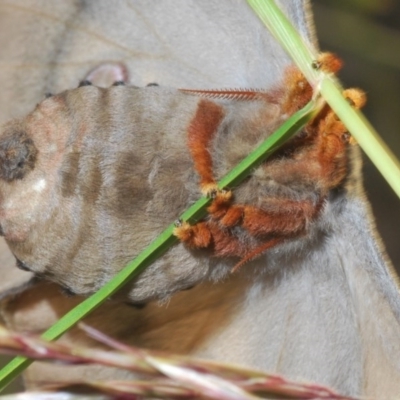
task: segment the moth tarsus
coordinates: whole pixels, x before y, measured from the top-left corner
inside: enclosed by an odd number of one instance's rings
[[[176,219],[174,222],[174,226],[177,227],[178,227],[182,226],[183,222],[183,220],[181,219]]]
[[[317,59],[312,61],[311,65],[314,70],[320,70],[326,73],[330,73],[334,74],[336,73],[342,68],[343,64],[342,60],[334,54],[329,52],[322,52],[324,53],[320,53]]]
[[[320,70],[321,66],[322,65],[320,61],[316,60],[313,60],[311,65],[314,70]]]
[[[366,101],[366,96],[365,92],[359,89],[355,88],[348,88],[350,89],[345,89],[342,94],[349,104],[354,108],[359,109],[363,107],[365,105]]]
[[[215,199],[217,195],[218,191],[217,189],[213,189],[208,191],[207,190],[206,197],[213,199]]]

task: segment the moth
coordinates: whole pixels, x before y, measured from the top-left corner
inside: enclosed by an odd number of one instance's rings
[[[216,178],[224,175],[292,114],[312,99],[312,88],[298,70],[289,66],[282,83],[268,92],[202,92],[203,96],[218,95],[222,100],[211,100],[186,91],[153,87],[127,87],[120,81],[107,89],[94,87],[86,80],[79,88],[44,99],[27,118],[7,123],[0,134],[0,224],[2,232],[20,268],[57,282],[73,293],[87,295],[94,292],[140,252],[151,239],[139,226],[143,223],[154,232],[159,231],[182,212],[199,195],[198,184],[203,192],[209,194],[216,189]],[[231,204],[232,192],[218,192],[209,210],[212,218],[191,227],[187,224],[176,229],[176,235],[192,248],[211,247],[215,256],[231,258],[235,256],[247,261],[271,247],[298,238],[306,243],[310,240],[308,233],[321,212],[330,190],[339,188],[347,176],[348,136],[346,128],[326,106],[300,134],[271,160],[259,167],[235,193],[235,204]],[[349,89],[345,93],[360,108],[364,103],[363,93]],[[180,248],[170,252],[189,261],[192,254]],[[336,61],[332,55],[326,55],[331,64]],[[188,270],[187,262],[180,265]]]
[[[331,386],[345,394],[392,397],[399,392],[399,330],[400,305],[397,284],[375,238],[361,183],[359,148],[345,142],[345,174],[324,197],[319,194],[314,181],[297,180],[282,172],[282,180],[289,179],[289,187],[272,187],[281,195],[306,194],[298,201],[324,199],[322,207],[304,235],[294,237],[259,254],[235,274],[229,273],[241,257],[213,257],[212,248],[191,249],[181,243],[140,275],[121,295],[122,300],[147,306],[141,309],[110,301],[91,318],[90,323],[127,342],[148,347],[226,361],[282,373],[294,378],[317,381]],[[62,9],[37,7],[42,17],[51,14],[53,32],[41,29],[37,18],[29,18],[29,13],[16,13],[11,36],[23,43],[37,42],[31,48],[40,68],[33,75],[22,74],[20,70],[1,70],[2,86],[8,92],[0,108],[2,120],[25,115],[45,92],[57,93],[74,86],[98,63],[116,59],[127,64],[131,83],[141,86],[157,81],[161,86],[138,89],[119,87],[104,90],[93,87],[83,87],[43,101],[34,116],[9,125],[26,133],[26,126],[42,125],[37,135],[47,140],[48,124],[67,129],[69,123],[98,133],[90,142],[94,149],[106,148],[102,135],[103,126],[127,127],[134,119],[132,108],[141,117],[136,124],[149,127],[139,136],[125,130],[133,144],[110,143],[110,165],[88,161],[87,165],[111,167],[105,183],[125,193],[125,183],[133,180],[136,172],[143,176],[131,197],[136,199],[137,207],[126,208],[106,210],[113,213],[113,223],[107,224],[100,217],[102,240],[106,241],[127,222],[128,216],[137,219],[134,229],[121,235],[121,243],[134,243],[133,255],[147,244],[189,204],[201,194],[199,175],[187,144],[187,129],[196,113],[200,101],[208,100],[233,113],[225,115],[223,120],[240,121],[239,115],[258,116],[265,107],[265,99],[239,102],[226,99],[210,99],[169,89],[164,86],[208,89],[215,87],[271,88],[282,85],[289,60],[243,1],[189,2],[197,12],[173,1],[163,2],[156,7],[146,2],[121,3],[119,8],[110,10],[107,1],[97,10],[97,3],[63,4]],[[57,212],[67,221],[79,215],[88,220],[84,204],[96,195],[85,186],[79,187],[72,148],[68,163],[44,185],[34,171],[47,175],[60,160],[54,148],[45,149],[47,167],[39,168],[41,146],[34,141],[37,151],[33,170],[24,178],[8,183],[12,187],[31,179],[29,189],[21,199],[29,211],[51,188],[61,195],[42,205],[40,219],[43,229]],[[12,327],[42,331],[76,301],[60,294],[58,287],[43,281],[3,300],[3,314]],[[49,265],[29,264],[29,250],[17,254],[25,265],[81,293],[91,292],[113,274],[112,267],[107,271],[95,261],[106,258],[95,253],[87,254],[76,241],[80,255],[93,263],[69,270],[51,270]],[[224,131],[216,132],[213,150],[213,174],[216,179],[257,144],[257,131],[251,129],[254,118],[244,120],[249,134],[245,142],[224,140]],[[61,223],[47,237],[38,259],[43,261],[63,238],[69,243],[80,227]],[[305,18],[306,2],[294,1],[279,2],[312,47],[310,29]],[[52,367],[36,365],[30,374],[31,382],[65,379],[75,373],[78,378],[83,371]],[[258,179],[265,176],[265,171],[259,170],[239,188],[233,191],[234,205],[254,203]],[[248,248],[266,243],[267,238],[247,234],[240,222],[229,229],[235,236],[250,242]],[[4,47],[0,55],[26,65],[31,53],[14,53],[19,46]],[[123,265],[126,247],[114,242],[104,250],[105,256],[116,254]],[[62,113],[66,99],[74,99],[71,105],[77,107],[76,119]],[[116,160],[115,150],[138,154],[122,164]],[[272,162],[279,166],[280,156],[287,162],[291,157],[289,144]],[[268,121],[279,123],[280,107],[269,109]],[[66,35],[64,21],[69,18],[80,28]],[[224,151],[230,158],[220,159],[216,152],[219,141],[228,147]],[[75,330],[69,337],[75,343],[88,341]],[[98,181],[97,171],[87,168],[91,183]],[[118,181],[116,172],[129,170],[129,177]],[[22,235],[31,222],[19,224],[16,233]],[[90,225],[82,234],[95,243],[89,231],[98,225]],[[62,156],[70,143],[58,143]],[[78,201],[71,194],[75,188],[82,194]],[[196,33],[192,36],[175,34],[177,30]],[[103,376],[118,376],[118,372],[102,371]],[[169,299],[161,305],[152,299]],[[107,43],[97,43],[104,33]],[[150,103],[142,113],[138,107]],[[40,114],[47,123],[40,124]],[[111,191],[109,199],[119,194]],[[67,257],[60,248],[60,258]],[[57,114],[57,119],[44,117]]]

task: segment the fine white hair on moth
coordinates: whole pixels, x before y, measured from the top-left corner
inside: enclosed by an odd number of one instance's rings
[[[47,152],[49,153],[53,153],[57,151],[57,147],[56,144],[52,143],[48,145]]]
[[[47,182],[46,182],[45,178],[41,178],[34,182],[33,186],[33,190],[39,193],[43,191],[46,187],[47,186]]]
[[[11,209],[14,205],[14,201],[10,199],[10,200],[3,202],[2,207],[5,210]]]

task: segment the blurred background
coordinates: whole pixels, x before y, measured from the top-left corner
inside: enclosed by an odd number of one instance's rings
[[[345,61],[343,69],[338,75],[345,87],[360,87],[367,93],[368,100],[364,113],[392,151],[400,158],[400,0],[311,0],[313,6],[316,28],[321,50],[335,52]],[[378,228],[390,258],[400,275],[400,201],[368,159],[364,155],[364,177],[365,187],[372,206]]]

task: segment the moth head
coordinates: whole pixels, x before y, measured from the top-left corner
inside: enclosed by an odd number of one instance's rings
[[[0,178],[8,182],[22,179],[34,168],[37,158],[38,152],[33,140],[21,127],[12,126],[5,129],[3,134],[0,137]]]

